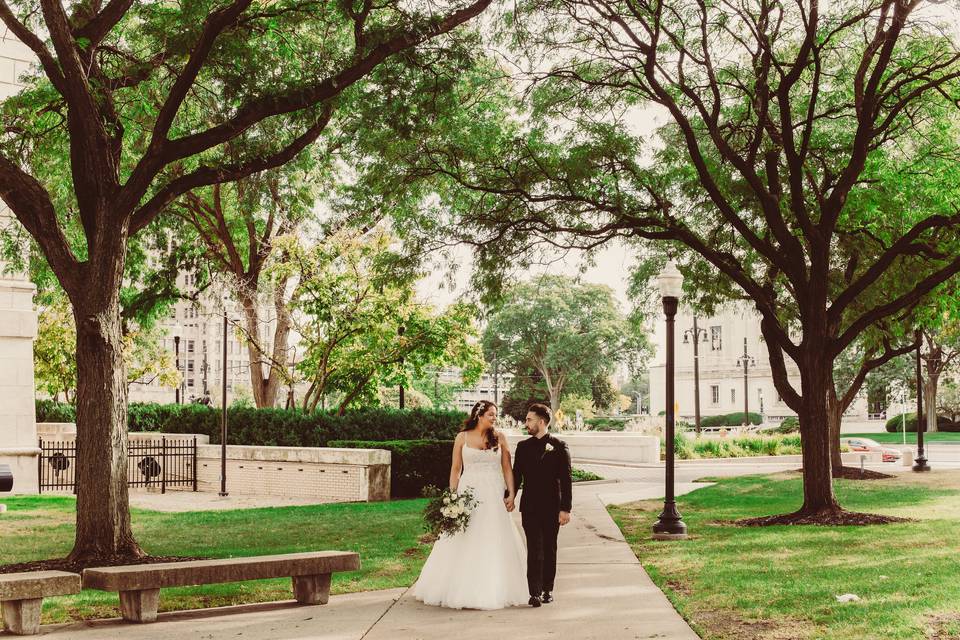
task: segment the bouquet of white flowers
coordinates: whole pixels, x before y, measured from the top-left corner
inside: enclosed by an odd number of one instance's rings
[[[454,535],[465,530],[469,522],[470,516],[477,503],[471,490],[465,489],[455,492],[448,489],[441,491],[435,487],[430,486],[425,488],[424,495],[430,499],[424,511],[424,519],[431,532],[435,535]]]

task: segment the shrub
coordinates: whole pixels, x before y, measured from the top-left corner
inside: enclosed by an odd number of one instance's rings
[[[735,426],[739,426],[743,424],[744,412],[736,412],[734,413],[703,417],[701,420],[701,427]],[[761,423],[761,416],[757,413],[751,412],[748,416],[748,420],[750,424],[757,425]]]
[[[573,468],[571,473],[573,482],[595,481],[604,479],[602,477],[592,472],[577,468]]]
[[[938,431],[949,432],[960,432],[960,423],[954,423],[948,417],[941,415],[937,416]],[[887,420],[885,427],[887,432],[894,433],[898,433],[903,432],[904,414],[900,414]],[[914,434],[917,430],[916,412],[906,414],[906,431]],[[922,414],[921,419],[925,420],[926,416]]]
[[[76,418],[75,408],[69,404],[47,399],[37,399],[35,402],[37,422],[53,422],[66,423],[75,422]]]
[[[600,417],[587,419],[584,422],[588,429],[599,431],[623,431],[626,423],[625,420],[611,418]]]
[[[779,426],[763,430],[763,434],[788,434],[797,433],[799,430],[799,422],[798,418],[794,416],[791,416],[784,419]]]
[[[690,459],[694,457],[690,442],[686,437],[679,433],[675,433],[674,439],[675,459]]]
[[[722,458],[730,458],[754,456],[779,455],[796,455],[801,453],[800,436],[780,435],[763,437],[749,436],[722,439],[708,438],[699,438],[694,440],[678,437],[675,445],[677,459]]]
[[[391,497],[396,498],[420,497],[425,486],[448,487],[452,456],[453,440],[403,440],[381,441],[355,440],[332,440],[327,445],[333,447],[367,449],[384,449],[391,452]]]
[[[381,408],[368,408],[349,411],[343,416],[323,411],[311,413],[273,408],[231,407],[228,411],[228,443],[263,446],[290,446],[323,447],[332,439],[369,440],[373,441],[426,439],[435,440],[452,439],[462,426],[464,415],[456,411],[417,409],[404,411]],[[132,432],[194,433],[209,436],[212,443],[220,443],[221,409],[194,403],[181,404],[131,403],[128,408],[128,429]],[[47,401],[37,401],[38,421],[76,421],[73,406]]]

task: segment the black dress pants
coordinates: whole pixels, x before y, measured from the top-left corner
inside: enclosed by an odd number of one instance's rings
[[[522,525],[525,533],[527,544],[527,579],[530,596],[540,596],[543,591],[553,591],[556,572],[557,556],[557,540],[559,529],[559,512],[542,513],[527,511],[523,511],[521,515]]]

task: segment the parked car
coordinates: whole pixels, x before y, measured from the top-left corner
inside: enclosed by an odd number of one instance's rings
[[[851,452],[881,452],[883,462],[896,462],[902,458],[902,452],[896,449],[885,447],[879,443],[871,439],[865,438],[841,438],[841,444],[846,445]]]

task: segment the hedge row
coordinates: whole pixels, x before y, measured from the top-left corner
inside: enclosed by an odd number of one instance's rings
[[[334,447],[368,449],[385,449],[391,451],[391,497],[396,498],[420,497],[425,486],[431,485],[441,488],[448,486],[453,446],[453,440],[422,440],[371,441],[367,440],[336,440],[328,442],[328,446]]]
[[[945,432],[960,432],[960,422],[955,423],[945,416],[939,415],[937,416],[938,431]],[[887,432],[894,433],[898,433],[903,431],[904,419],[904,414],[900,414],[887,420],[885,427]],[[906,414],[906,419],[905,424],[907,432],[915,433],[917,430],[917,425],[916,412]],[[921,418],[925,425],[926,416],[922,414]]]
[[[701,427],[737,426],[741,426],[744,422],[744,412],[736,412],[734,413],[701,417]],[[759,425],[761,422],[761,417],[759,413],[749,412],[748,419],[750,424]]]
[[[330,412],[307,413],[297,410],[242,408],[229,408],[228,413],[228,443],[261,446],[293,446],[316,447],[328,446],[330,440],[363,440],[372,441],[429,439],[434,440],[452,439],[461,428],[464,416],[461,412],[421,409],[405,410],[370,408],[349,411],[342,417]],[[197,404],[182,404],[130,403],[128,410],[128,429],[132,432],[194,433],[210,436],[212,443],[220,443],[221,409]],[[45,401],[37,401],[37,422],[74,422],[73,407]]]

